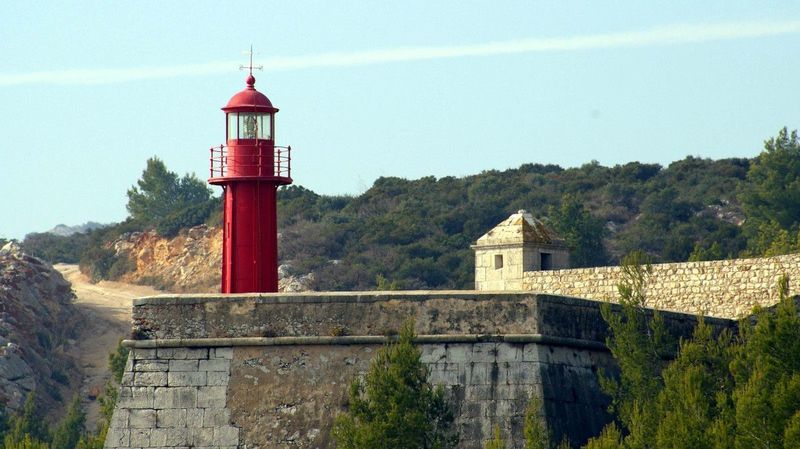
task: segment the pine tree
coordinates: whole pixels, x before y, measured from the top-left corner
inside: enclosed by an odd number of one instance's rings
[[[28,395],[21,414],[13,417],[10,420],[9,430],[5,437],[5,446],[22,444],[27,436],[34,444],[40,442],[46,442],[50,440],[50,432],[45,422],[38,414],[36,410],[35,393],[32,392]]]
[[[796,130],[790,132],[784,127],[777,136],[766,141],[764,150],[751,166],[747,174],[746,182],[740,186],[738,197],[746,214],[746,219],[742,229],[748,237],[748,249],[750,254],[761,255],[768,251],[773,254],[797,251],[792,241],[795,237],[800,223],[800,139]]]
[[[609,328],[609,336],[606,343],[620,368],[620,378],[601,376],[601,386],[612,399],[610,410],[617,416],[624,429],[628,432],[625,438],[625,447],[632,449],[648,448],[657,428],[656,403],[657,397],[663,386],[662,371],[666,364],[665,360],[672,346],[661,316],[656,310],[650,314],[646,309],[646,288],[651,267],[646,256],[640,252],[633,252],[622,262],[623,279],[618,287],[619,293],[620,312],[615,312],[607,302],[600,310]]]
[[[575,194],[567,194],[562,197],[560,208],[550,207],[548,213],[555,231],[565,240],[570,250],[570,268],[600,266],[607,263],[608,256],[603,243],[603,238],[605,234],[605,227],[603,221],[592,216]]]
[[[17,441],[14,440],[8,436],[6,438],[4,442],[4,449],[50,449],[49,445],[46,443],[33,438],[28,434],[24,434],[21,440]]]
[[[86,417],[79,397],[75,395],[66,414],[54,432],[51,444],[51,449],[73,449],[81,438],[84,437]]]
[[[163,161],[156,157],[147,160],[147,165],[136,185],[132,186],[127,192],[128,199],[127,208],[133,219],[148,224],[157,225],[169,219],[173,221],[179,218],[175,215],[189,213],[189,209],[193,207],[199,207],[210,199],[211,192],[204,182],[193,175],[187,174],[181,179],[177,174],[167,169]]]
[[[731,348],[732,336],[730,331],[725,330],[717,337],[713,336],[713,328],[700,318],[692,338],[682,342],[678,356],[663,372],[664,387],[659,394],[657,402],[658,425],[655,442],[657,448],[678,449],[689,447],[696,449],[714,449],[720,441],[727,438],[727,434],[720,434],[720,430],[729,429],[726,410],[730,409],[730,397],[733,387],[733,379],[727,368],[731,360]]]
[[[782,277],[779,288],[780,302],[774,309],[758,310],[754,317],[755,325],[745,320],[741,325],[741,333],[744,344],[737,348],[731,367],[736,384],[733,396],[735,407],[735,424],[736,448],[783,448],[796,447],[789,443],[798,441],[798,425],[800,410],[800,318],[794,299],[788,296],[788,278]]]
[[[620,449],[625,447],[622,440],[622,434],[614,422],[612,422],[605,427],[599,436],[591,439],[583,447],[583,449]]]
[[[363,381],[355,379],[351,385],[349,397],[349,410],[335,419],[333,435],[338,447],[344,449],[370,449],[383,447],[397,449],[444,449],[454,447],[458,438],[450,429],[453,422],[453,415],[445,401],[442,389],[432,387],[427,381],[427,369],[421,361],[421,353],[413,344],[414,335],[413,322],[407,322],[402,328],[397,341],[386,345],[379,351]]]

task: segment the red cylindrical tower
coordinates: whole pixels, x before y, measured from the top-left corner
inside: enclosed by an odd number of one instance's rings
[[[211,148],[211,163],[209,183],[223,186],[223,252],[221,293],[277,292],[278,288],[277,259],[278,261],[276,194],[278,186],[293,183],[290,174],[290,147],[279,147],[275,145],[274,130],[274,116],[278,111],[266,96],[254,89],[255,78],[250,74],[247,78],[247,87],[232,97],[226,106],[222,108],[226,115],[227,144]]]

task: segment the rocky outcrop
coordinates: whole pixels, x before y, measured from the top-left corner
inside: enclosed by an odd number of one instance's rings
[[[40,404],[44,409],[51,410],[66,399],[77,368],[73,360],[65,354],[66,348],[73,342],[75,329],[82,317],[72,303],[74,297],[69,283],[47,263],[23,253],[15,243],[11,242],[0,249],[0,400],[12,411],[20,410],[29,393],[35,390]]]
[[[178,236],[168,239],[158,235],[155,231],[129,233],[124,235],[113,244],[118,257],[128,255],[135,266],[135,270],[123,276],[121,280],[125,282],[152,285],[158,288],[175,292],[218,292],[222,249],[222,230],[202,225],[181,232]]]
[[[182,231],[178,236],[171,239],[160,236],[154,231],[129,233],[124,235],[113,244],[117,256],[129,256],[136,270],[128,273],[120,279],[125,282],[152,285],[158,288],[177,293],[204,292],[213,293],[219,291],[220,283],[222,252],[222,229],[202,225]],[[314,280],[313,275],[299,276],[291,276],[286,266],[279,268],[279,290],[291,292],[308,291]]]

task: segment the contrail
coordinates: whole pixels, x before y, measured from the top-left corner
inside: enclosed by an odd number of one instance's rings
[[[547,38],[532,38],[454,46],[404,47],[365,51],[324,53],[289,57],[275,57],[260,61],[267,71],[281,71],[328,67],[338,67],[449,58],[491,56],[522,53],[578,51],[586,50],[661,46],[739,39],[757,38],[800,33],[800,20],[783,21],[733,22],[705,24],[688,24],[657,27],[641,31]],[[85,85],[119,83],[143,80],[212,75],[227,73],[240,64],[232,60],[206,63],[165,66],[147,66],[130,68],[76,69],[14,73],[0,73],[0,86],[7,86],[45,83],[50,84]]]

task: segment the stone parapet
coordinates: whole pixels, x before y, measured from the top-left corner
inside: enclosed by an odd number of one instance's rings
[[[748,315],[755,306],[771,306],[777,302],[777,282],[784,273],[789,277],[791,292],[800,292],[800,253],[775,257],[680,263],[654,264],[646,289],[648,307],[693,314],[701,314],[732,319]],[[531,292],[615,301],[618,296],[617,286],[622,279],[621,267],[598,267],[594,268],[524,272],[522,290]]]

